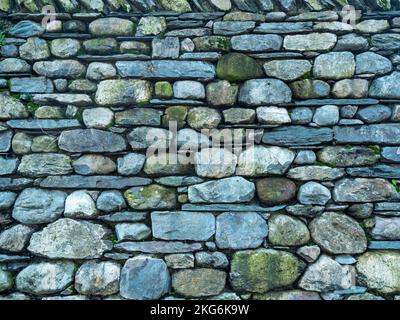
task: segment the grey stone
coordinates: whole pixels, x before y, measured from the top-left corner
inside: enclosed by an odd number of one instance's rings
[[[119,212],[106,215],[99,216],[98,219],[103,221],[115,223],[126,222],[136,222],[145,220],[147,217],[147,212],[139,212],[121,211],[123,212]]]
[[[34,77],[30,78],[10,78],[10,91],[14,92],[23,93],[50,93],[54,92],[54,89],[52,81],[43,77]]]
[[[357,269],[361,282],[366,284],[367,287],[380,293],[389,294],[398,292],[400,287],[399,266],[400,254],[397,252],[390,252],[378,251],[376,252],[368,252],[358,258]]]
[[[399,171],[400,167],[396,165],[395,165],[378,164],[371,167],[358,167],[348,168],[347,171],[349,175],[354,176],[361,177],[365,177],[388,178],[388,179],[392,178],[396,179],[400,178],[400,173]]]
[[[197,185],[189,186],[188,191],[189,201],[193,203],[208,203],[212,202],[221,203],[237,203],[250,201],[254,197],[255,191],[255,187],[253,183],[248,181],[241,177],[232,177],[219,180],[211,181]]]
[[[64,105],[85,106],[92,105],[92,101],[90,96],[85,94],[72,94],[64,93],[62,94],[34,94],[32,98],[33,102],[37,104],[59,104]],[[68,121],[72,122],[74,120],[59,120],[66,122]]]
[[[400,241],[370,241],[368,248],[374,250],[399,250],[400,248]]]
[[[13,287],[14,281],[11,273],[10,273],[6,271],[0,270],[0,292],[6,291],[12,288]]]
[[[120,223],[115,226],[115,229],[118,241],[136,240],[143,240],[147,238],[151,235],[151,230],[147,225],[140,223]]]
[[[203,204],[199,205],[193,204],[183,204],[181,209],[188,211],[204,211],[211,212],[209,211],[222,212],[249,212],[253,211],[260,212],[273,212],[281,210],[285,208],[285,205],[279,205],[270,207],[266,207],[254,204],[206,204],[208,205]]]
[[[190,127],[196,130],[207,129],[213,129],[217,127],[221,121],[221,117],[220,113],[216,110],[211,108],[205,107],[200,107],[196,108],[193,108],[188,111],[187,121]]]
[[[138,177],[129,177],[107,176],[89,176],[87,177],[79,175],[70,175],[68,176],[53,176],[45,178],[40,182],[40,186],[44,188],[56,188],[77,189],[81,188],[96,189],[123,189],[135,186],[140,186],[147,185],[151,183],[151,179],[144,178]],[[29,180],[27,181],[14,181],[14,184],[18,185],[17,182],[28,184]]]
[[[365,52],[356,56],[356,74],[369,74],[382,75],[387,73],[392,70],[392,65],[390,60],[382,56],[372,52]]]
[[[315,163],[316,159],[316,155],[314,151],[310,150],[302,150],[298,152],[294,161],[294,163],[301,165],[307,164],[311,164]]]
[[[105,129],[109,127],[110,127],[113,122],[114,118],[114,115],[112,111],[106,108],[93,108],[91,109],[85,109],[82,114],[83,121],[86,127],[88,128],[92,128]]]
[[[253,123],[255,120],[255,114],[256,114],[254,110],[244,108],[240,108],[234,107],[236,108],[227,109],[223,111],[223,113],[224,119],[226,123],[235,124],[249,123]]]
[[[7,209],[11,208],[15,201],[17,196],[17,194],[13,192],[0,192],[0,210],[3,211],[7,210]]]
[[[111,241],[103,239],[108,235],[108,230],[100,225],[84,221],[81,222],[65,218],[50,224],[41,231],[37,232],[32,235],[28,249],[31,253],[53,259],[89,259],[100,258],[104,252],[110,250],[112,246]],[[85,245],[82,245],[82,239],[85,239]]]
[[[322,107],[317,108],[314,114],[313,118],[313,122],[320,126],[331,126],[336,124],[339,120],[339,109],[337,106],[331,105],[327,105]]]
[[[148,241],[144,242],[124,242],[120,244],[115,245],[114,248],[128,252],[158,253],[163,253],[167,254],[172,253],[184,253],[189,252],[198,251],[202,249],[202,245],[198,243],[193,243],[191,244],[182,242],[174,241]]]
[[[277,78],[286,81],[292,81],[300,78],[309,72],[310,72],[312,67],[309,61],[305,60],[273,60],[264,64],[264,69],[267,75],[268,76]]]
[[[335,80],[353,77],[355,70],[356,65],[353,54],[349,52],[332,52],[330,53],[322,54],[317,57],[314,62],[313,73],[315,78],[326,79],[335,79]]]
[[[182,269],[193,268],[194,266],[194,255],[189,253],[185,253],[187,254],[174,254],[168,255],[164,257],[166,263],[169,268],[176,269]]]
[[[31,66],[25,61],[21,59],[15,58],[7,58],[1,61],[0,62],[0,73],[24,73],[31,72]]]
[[[371,45],[379,49],[386,50],[396,50],[400,48],[400,35],[396,33],[382,33],[384,34],[380,34],[372,35],[371,40]]]
[[[111,191],[105,191],[101,193],[97,199],[96,204],[97,208],[100,210],[105,212],[120,211],[125,208],[126,208],[126,203],[122,195],[119,191],[113,190],[109,190]]]
[[[367,238],[361,226],[353,219],[341,213],[330,212],[326,212],[314,219],[309,226],[312,237],[317,244],[324,250],[333,254],[352,254],[363,253],[367,248]]]
[[[255,146],[248,148],[240,154],[236,171],[236,174],[246,176],[253,176],[269,174],[278,174],[280,175],[286,172],[294,160],[295,153],[287,148],[273,147]]]
[[[25,38],[42,35],[45,30],[44,29],[41,25],[32,21],[26,20],[22,20],[12,27],[8,32],[10,36]]]
[[[318,205],[324,205],[330,200],[331,196],[329,189],[322,185],[318,183],[314,182],[308,182],[300,186],[298,194],[298,199],[300,203],[307,205],[311,204]]]
[[[210,105],[215,106],[233,106],[236,102],[238,91],[238,86],[232,85],[226,80],[215,82],[209,84],[206,89],[207,93],[207,100]],[[235,109],[230,109],[233,110]]]
[[[262,294],[254,294],[253,299],[258,300],[262,300],[283,301],[308,301],[321,300],[321,299],[318,293],[314,292],[310,292],[299,290],[292,290],[288,291],[281,291],[273,292]]]
[[[24,155],[18,168],[18,172],[23,175],[31,177],[37,177],[53,175],[64,175],[68,174],[72,172],[71,160],[69,156],[62,154],[48,153],[46,154],[38,154]]]
[[[383,122],[391,117],[392,113],[392,109],[390,107],[382,105],[374,105],[376,106],[371,106],[363,108],[358,110],[357,115],[358,117],[366,123],[372,123]]]
[[[372,235],[374,239],[381,240],[400,240],[400,218],[396,218],[396,217],[391,218],[375,217],[375,225],[371,232],[371,236]]]
[[[310,108],[304,107],[298,107],[300,108],[296,108],[292,109],[290,116],[293,124],[307,124],[311,122],[313,117],[313,112]]]
[[[383,147],[382,150],[381,155],[384,160],[391,162],[400,162],[400,148],[398,147]]]
[[[168,176],[170,177],[165,177],[157,178],[154,180],[158,183],[162,185],[174,187],[183,187],[201,183],[205,181],[201,178],[196,176]]]
[[[121,151],[126,149],[126,143],[122,136],[115,133],[93,129],[70,130],[62,132],[59,138],[59,145],[60,149],[70,152],[92,152],[96,153],[105,152],[116,152]]]
[[[119,125],[126,126],[137,126],[141,125],[154,126],[159,126],[161,123],[161,117],[163,113],[162,111],[150,108],[135,108],[124,111],[115,113],[115,123]]]
[[[106,174],[112,173],[116,170],[116,166],[114,162],[108,157],[99,155],[88,154],[90,155],[84,155],[79,158],[72,163],[74,170],[77,174],[85,175]]]
[[[155,36],[165,32],[166,28],[167,30],[167,26],[166,19],[163,17],[151,16],[146,16],[141,18],[140,19],[140,20],[136,30],[136,36]]]
[[[182,240],[205,241],[214,235],[215,231],[215,218],[211,213],[187,212],[181,211],[183,212],[152,212],[151,215],[153,237],[164,240]]]
[[[295,246],[302,245],[308,243],[310,239],[310,235],[306,225],[300,220],[286,215],[279,214],[275,214],[268,220],[269,232],[268,238],[270,243],[274,245],[281,246]]]
[[[227,212],[217,216],[216,223],[216,233],[215,238],[218,248],[223,249],[246,249],[259,247],[263,242],[268,233],[268,229],[267,224],[263,218],[256,213],[237,213]]]
[[[42,262],[32,264],[23,269],[18,275],[16,279],[16,289],[22,292],[35,295],[46,295],[60,292],[68,287],[73,282],[75,265],[71,262]]]
[[[355,218],[359,218],[362,219],[370,217],[371,213],[372,214],[374,207],[375,206],[371,203],[367,203],[363,204],[354,204],[350,206],[347,212],[350,215]]]
[[[116,76],[116,70],[112,64],[99,62],[91,62],[88,67],[86,75],[88,79],[93,80],[104,80]]]
[[[258,107],[256,111],[257,113],[257,118],[260,123],[266,124],[277,125],[281,125],[291,123],[291,120],[288,112],[286,108],[282,108],[271,106],[269,107]]]
[[[195,153],[194,159],[196,174],[201,177],[206,178],[221,178],[230,176],[234,174],[236,169],[237,159],[236,155],[232,154],[230,151],[223,148],[202,148],[199,152]]]
[[[158,38],[154,38],[152,42],[152,57],[155,58],[162,58],[169,59],[167,58],[176,59],[179,57],[180,45],[179,39],[176,37],[167,37],[162,39]]]
[[[9,156],[1,156],[0,159],[0,176],[3,175],[8,175],[13,174],[16,170],[18,166],[19,160],[18,162],[18,158],[16,158]]]
[[[358,23],[356,26],[357,30],[358,30],[363,33],[379,33],[385,30],[390,28],[389,22],[386,20],[381,20],[369,19]]]
[[[313,166],[301,166],[294,168],[290,169],[287,175],[290,178],[302,181],[314,180],[319,181],[326,181],[335,180],[344,176],[345,174],[344,169],[333,168],[326,166],[317,165]]]
[[[3,45],[0,49],[0,53],[3,57],[8,58],[14,58],[18,56],[18,47],[14,45]]]
[[[254,52],[258,52],[279,51],[282,46],[282,37],[278,35],[258,35],[252,34],[250,35],[244,35],[234,36],[231,38],[232,48],[237,51]]]
[[[120,292],[121,296],[127,299],[142,300],[151,300],[158,299],[167,293],[170,288],[170,277],[167,266],[163,260],[144,256],[137,256],[128,260],[127,261],[122,269],[121,273]]]
[[[97,104],[104,106],[112,105],[115,104],[120,105],[141,104],[146,103],[151,99],[152,90],[149,82],[142,80],[104,80],[99,83],[96,94],[95,100]]]
[[[318,160],[329,165],[336,167],[342,167],[368,165],[373,165],[379,160],[380,156],[371,149],[367,147],[359,146],[346,147],[344,146],[327,146],[318,152]]]
[[[367,125],[363,126],[350,126],[346,127],[342,126],[336,127],[334,129],[335,140],[339,143],[345,144],[346,143],[353,143],[360,144],[364,143],[377,144],[383,144],[394,145],[400,143],[400,125],[392,123],[388,124]]]
[[[129,153],[122,157],[117,159],[118,169],[118,173],[120,174],[129,176],[130,175],[135,175],[139,173],[142,169],[146,158],[145,155],[140,154],[136,153]]]
[[[42,61],[36,62],[33,66],[34,71],[38,74],[46,77],[53,78],[58,78],[75,79],[80,77],[84,75],[86,71],[85,66],[79,62],[74,60],[56,60],[52,61]]]
[[[55,56],[59,58],[67,58],[75,56],[79,51],[81,47],[79,41],[75,39],[68,38],[66,39],[58,39],[52,40],[51,45],[51,53]]]
[[[72,193],[66,198],[64,216],[68,218],[91,218],[96,217],[98,213],[95,202],[91,196],[87,191],[83,191],[79,190]]]
[[[261,79],[257,80],[248,80],[241,86],[239,94],[239,102],[246,105],[255,106],[267,104],[272,104],[287,103],[291,102],[292,96],[291,90],[285,83],[280,80],[274,79]]]
[[[24,224],[39,224],[51,222],[61,217],[64,210],[64,204],[66,197],[66,193],[59,191],[50,191],[34,188],[26,188],[19,195],[15,203],[12,215],[14,219]]]
[[[0,249],[5,250],[11,252],[20,252],[24,250],[34,230],[32,227],[27,226],[19,224],[5,230],[0,233]]]
[[[175,82],[173,87],[174,95],[175,98],[186,99],[204,99],[205,97],[205,89],[203,85],[199,82],[187,80],[188,81],[179,81]]]
[[[213,30],[214,34],[223,35],[236,35],[245,33],[249,33],[253,30],[255,26],[255,22],[249,21],[221,21],[219,22],[215,22],[213,25]]]
[[[229,266],[229,261],[227,257],[224,253],[220,252],[209,252],[201,251],[203,252],[198,252],[195,254],[196,262],[196,266],[200,267],[217,268],[225,268]]]
[[[28,117],[28,113],[26,110],[24,105],[18,100],[10,96],[0,94],[0,119],[5,120],[7,120],[13,118],[24,118]],[[4,138],[10,134],[11,132],[5,131],[7,132],[2,132],[1,134]],[[9,150],[4,150],[7,151]]]
[[[305,80],[299,80],[294,82],[290,84],[290,88],[292,89],[294,97],[300,99],[322,98],[328,96],[330,92],[330,86],[328,83],[321,80],[303,79]]]
[[[378,78],[375,79],[372,83],[369,90],[369,95],[372,97],[390,99],[396,99],[400,98],[399,89],[400,72],[395,71],[389,75]]]
[[[336,183],[333,192],[333,197],[335,201],[340,202],[373,202],[380,201],[395,200],[399,198],[399,196],[394,186],[386,180],[382,179],[375,179],[357,178],[353,179],[347,178],[341,180]]]
[[[132,36],[134,29],[134,25],[132,21],[124,19],[113,17],[110,18],[105,18],[97,19],[93,21],[89,24],[89,30],[93,35],[98,36]]]
[[[210,80],[215,77],[215,67],[207,62],[197,61],[179,61],[158,60],[154,61],[120,61],[116,63],[116,65],[119,75],[123,77],[127,77],[151,79],[160,79],[158,78],[167,79],[189,79]]]
[[[310,263],[316,261],[320,255],[321,251],[321,250],[317,245],[314,245],[310,246],[304,246],[299,248],[296,252],[296,253],[308,262]]]
[[[367,51],[369,47],[368,40],[362,36],[358,36],[354,34],[346,34],[338,39],[335,48],[332,50],[337,51],[345,51],[358,52],[362,52]]]
[[[75,278],[75,287],[77,291],[81,294],[92,296],[105,296],[114,294],[118,293],[119,289],[120,271],[120,266],[116,263],[107,261],[105,262],[100,262],[90,261],[92,262],[87,262],[80,266],[76,273]]]
[[[34,38],[29,38],[24,44],[19,47],[19,53],[21,58],[25,60],[28,60],[33,61],[46,59],[50,56],[50,52],[46,41],[40,38],[32,37]]]
[[[254,31],[254,32],[259,33],[267,33],[286,34],[295,33],[308,32],[312,31],[312,23],[310,22],[269,22],[265,23],[261,23]]]
[[[283,46],[286,50],[303,51],[328,51],[333,48],[336,43],[337,39],[336,35],[329,33],[311,33],[303,35],[286,35],[284,41]]]
[[[149,155],[146,161],[143,169],[146,174],[151,176],[168,175],[189,175],[193,173],[193,166],[189,163],[183,163],[179,160],[175,162],[176,161],[170,161],[174,155],[163,152],[157,154]],[[189,156],[185,159],[189,160]]]
[[[299,285],[300,288],[311,291],[326,292],[343,289],[350,289],[355,283],[352,270],[350,266],[343,266],[327,256],[323,255],[313,264],[309,266],[300,280]]]
[[[137,127],[130,132],[127,137],[129,144],[133,150],[137,150],[146,149],[150,147],[155,148],[159,148],[165,150],[169,144],[169,140],[172,138],[172,134],[167,130],[161,128],[143,127]]]
[[[263,134],[262,142],[267,144],[285,146],[307,146],[318,145],[324,143],[331,142],[333,139],[333,131],[328,128],[312,128],[300,126],[292,126],[288,127],[283,127],[271,130]]]
[[[334,84],[332,91],[333,95],[338,98],[362,98],[368,96],[368,81],[364,79],[345,79],[339,81]]]

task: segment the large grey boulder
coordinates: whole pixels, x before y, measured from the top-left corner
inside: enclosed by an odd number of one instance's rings
[[[255,184],[241,177],[232,177],[219,180],[211,181],[196,185],[190,186],[189,185],[188,192],[189,201],[193,203],[237,203],[250,201],[254,197],[255,191]]]
[[[109,235],[109,231],[100,225],[84,221],[77,221],[67,218],[60,219],[44,228],[42,231],[37,232],[32,235],[28,249],[33,254],[53,259],[89,259],[100,258],[104,252],[111,249],[112,243],[108,240],[103,240]]]
[[[354,254],[363,253],[367,248],[367,239],[364,231],[356,221],[344,214],[333,212],[326,212],[314,219],[309,226],[311,233],[311,235],[315,242],[324,250],[333,254]]]
[[[267,104],[272,104],[287,103],[291,102],[292,98],[292,94],[290,89],[283,81],[275,79],[255,79],[246,81],[241,87],[239,93],[239,102],[243,104],[251,106],[255,106]]]
[[[127,260],[121,271],[120,292],[121,296],[127,299],[142,300],[152,300],[159,299],[169,291],[170,287],[170,275],[167,266],[163,260],[145,256],[137,256],[128,260]]]
[[[15,203],[12,215],[14,219],[24,224],[39,224],[51,222],[61,217],[64,210],[64,204],[67,194],[61,191],[46,190],[35,188],[27,188],[22,191],[18,197]]]
[[[215,240],[218,248],[223,249],[235,249],[233,250],[241,249],[256,248],[260,246],[263,242],[268,233],[267,223],[261,216],[256,213],[246,213],[228,212],[220,215],[219,214],[216,220],[216,231]]]
[[[68,287],[73,282],[75,267],[74,263],[70,262],[42,262],[40,263],[35,263],[28,266],[21,271],[16,278],[16,288],[21,292],[36,295],[46,295],[60,292]]]

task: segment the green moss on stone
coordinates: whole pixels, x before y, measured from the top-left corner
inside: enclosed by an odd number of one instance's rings
[[[155,83],[155,92],[157,97],[160,98],[169,98],[173,96],[173,90],[172,86],[169,82],[165,81],[160,81]]]
[[[262,77],[264,74],[260,66],[256,60],[241,53],[230,53],[225,55],[218,61],[217,70],[217,74],[218,78],[226,80],[233,82],[238,82]]]

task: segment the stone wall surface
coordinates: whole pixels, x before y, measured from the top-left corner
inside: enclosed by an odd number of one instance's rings
[[[0,56],[0,299],[150,299],[365,300],[400,299],[400,13],[395,11],[399,1],[376,1],[206,0],[176,0],[18,1],[0,0],[1,21]],[[343,21],[340,10],[345,3],[367,11],[353,25]],[[41,9],[44,4],[55,4],[56,19],[43,28]],[[209,137],[213,129],[223,130],[225,141],[236,138],[233,150]],[[157,138],[156,144],[167,151],[150,154],[149,134]],[[169,162],[175,143],[179,150],[179,157],[190,161]],[[176,123],[177,134],[169,123]],[[200,142],[201,149],[190,148]]]

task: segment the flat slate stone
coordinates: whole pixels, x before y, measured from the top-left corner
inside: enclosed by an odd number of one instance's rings
[[[354,167],[346,169],[346,171],[349,175],[359,177],[374,177],[379,178],[396,179],[400,179],[400,167],[399,165],[395,165],[377,164],[377,165],[366,167]]]
[[[32,179],[22,178],[0,178],[0,191],[20,190],[22,190],[29,186],[33,185],[33,181]]]
[[[30,78],[10,78],[10,92],[27,93],[51,93],[55,90],[53,84],[51,80],[43,77],[34,77]]]
[[[175,241],[147,241],[145,242],[127,242],[119,243],[113,247],[117,250],[121,250],[127,252],[132,252],[155,253],[162,253],[166,254],[171,253],[182,253],[198,251],[202,249],[202,245],[199,243],[192,243],[192,244],[181,242]]]
[[[305,146],[318,145],[324,143],[331,142],[333,139],[333,133],[332,129],[328,128],[314,128],[299,126],[291,126],[287,127],[283,127],[271,130],[263,134],[262,142],[267,144],[283,146]]]
[[[89,106],[93,104],[92,100],[89,95],[83,94],[62,94],[58,93],[56,94],[34,94],[32,97],[32,101],[37,104],[44,105],[50,105],[54,104],[69,105],[69,104],[77,106]]]
[[[82,126],[79,121],[75,119],[30,119],[28,120],[13,120],[7,121],[7,125],[14,129],[37,130],[61,130],[65,129],[78,128]]]
[[[339,143],[355,143],[359,144],[368,143],[373,143],[387,145],[395,145],[400,143],[400,124],[378,124],[374,125],[354,126],[338,126],[334,127],[334,134],[335,140]]]
[[[12,131],[5,131],[0,133],[0,152],[8,152],[11,146],[11,140],[13,136],[13,135]]]
[[[380,100],[372,99],[311,99],[309,100],[299,101],[295,101],[295,104],[301,106],[320,106],[327,105],[371,105],[378,104]]]
[[[40,187],[47,188],[84,189],[84,188],[93,189],[125,189],[130,187],[147,185],[151,183],[151,179],[144,178],[138,177],[129,177],[107,176],[86,176],[72,175],[70,176],[56,176],[48,177],[39,182]]]
[[[379,203],[376,203],[374,209],[376,211],[400,211],[400,202],[383,202]]]
[[[209,204],[211,205],[204,204],[200,205],[192,204],[182,204],[182,210],[187,211],[191,211],[224,212],[274,212],[282,210],[287,206],[285,205],[281,205],[270,207],[265,207],[254,204]]]
[[[379,250],[400,250],[400,241],[371,241],[369,244],[368,248],[370,249]]]
[[[254,33],[267,33],[284,34],[293,33],[308,32],[312,31],[312,27],[313,23],[311,22],[269,22],[267,23],[261,23],[256,29],[255,27]]]
[[[212,64],[201,61],[181,61],[159,60],[155,60],[153,61],[121,61],[116,63],[116,65],[119,75],[123,77],[131,77],[153,79],[188,79],[211,80],[216,76],[215,68]]]

